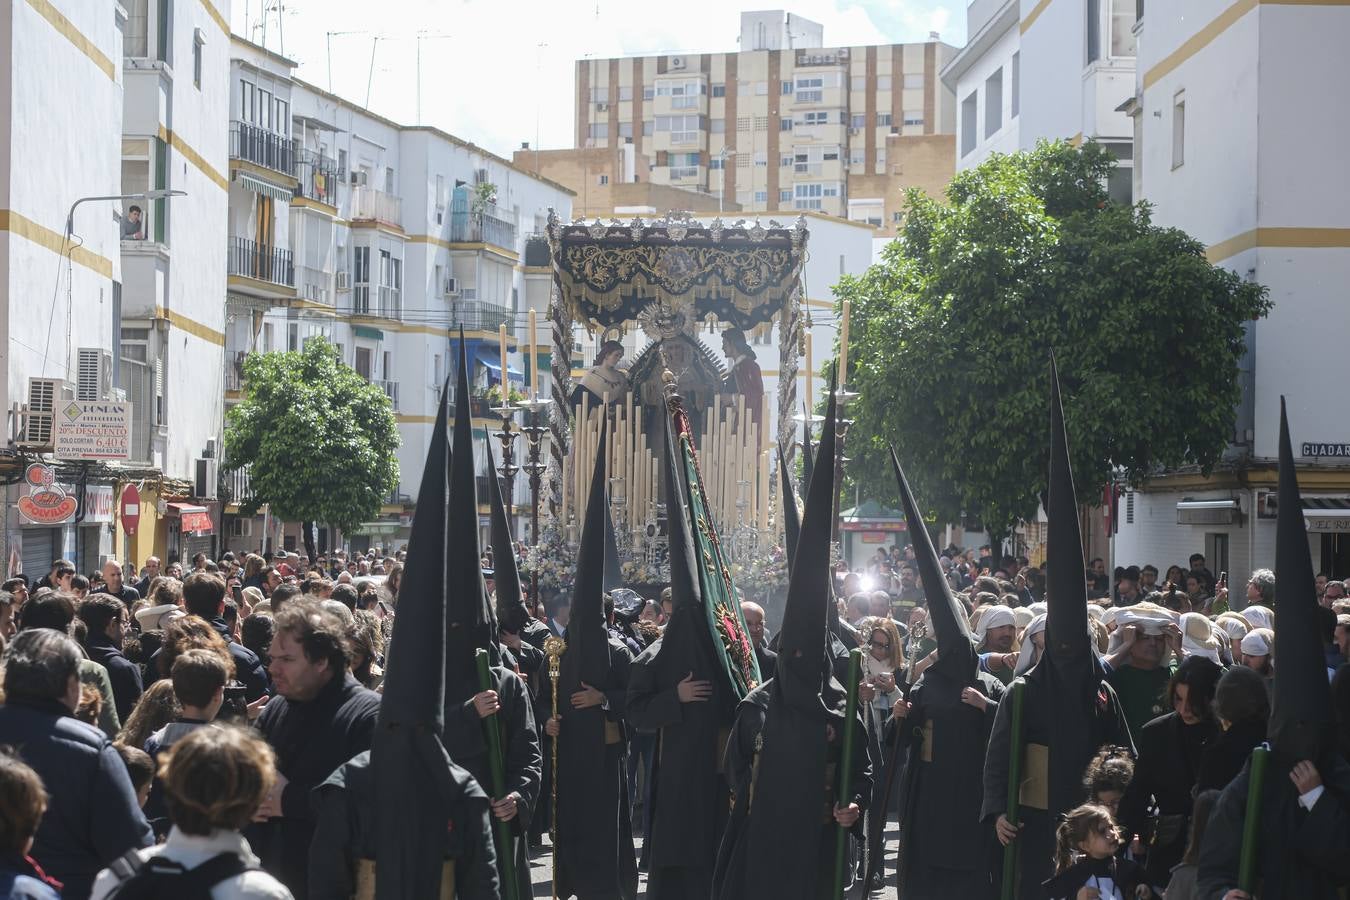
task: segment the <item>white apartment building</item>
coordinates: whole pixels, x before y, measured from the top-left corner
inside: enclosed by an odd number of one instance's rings
[[[48,466],[58,494],[79,501],[75,514],[38,522],[31,513],[40,485],[7,484],[0,569],[41,575],[56,557],[70,558],[82,572],[96,569],[110,554],[137,560],[187,549],[180,511],[196,512],[198,533],[210,535],[212,511],[199,504],[216,495],[208,463],[219,444],[221,418],[219,358],[224,341],[221,305],[213,301],[224,275],[225,149],[214,123],[224,114],[228,0],[169,5],[139,0],[117,4],[46,0],[0,3],[5,47],[3,149],[0,153],[0,260],[5,296],[0,308],[0,391],[6,402],[8,429],[0,463],[11,481],[33,463]],[[73,401],[100,403],[130,400],[132,412],[126,459],[86,460],[54,457],[54,432]],[[130,536],[116,508],[128,483],[141,487],[140,524]]]
[[[1040,139],[1093,140],[1105,145],[1121,162],[1111,184],[1112,196],[1129,201],[1132,188],[1132,124],[1122,106],[1133,95],[1135,75],[1135,36],[1136,0],[970,0],[967,9],[968,42],[941,71],[942,81],[955,93],[957,169],[971,168],[993,153],[1033,148]]]
[[[254,269],[231,270],[226,351],[227,403],[238,400],[243,357],[248,353],[299,349],[309,337],[322,336],[339,346],[345,363],[384,389],[394,406],[400,432],[400,483],[380,519],[343,538],[355,546],[395,544],[405,536],[443,381],[455,368],[459,328],[463,326],[477,389],[500,379],[499,327],[508,327],[508,375],[520,388],[530,367],[522,355],[529,308],[537,310],[542,367],[547,370],[550,339],[547,318],[551,275],[547,262],[530,259],[529,237],[543,231],[549,208],[570,218],[572,193],[560,185],[526,173],[504,159],[435,128],[400,125],[294,77],[295,63],[237,37],[233,38],[232,115],[264,116],[230,126],[259,136],[239,149],[277,146],[257,160],[232,158],[231,245],[243,248]],[[232,545],[251,548],[261,543],[261,522],[231,518]],[[481,402],[475,412],[475,427],[481,436],[500,425]],[[320,530],[320,546],[339,538]],[[246,482],[235,477],[235,491],[246,492]],[[299,535],[287,532],[282,541],[289,545]],[[517,477],[516,499],[526,491]]]
[[[1272,313],[1249,327],[1242,400],[1228,460],[1209,478],[1183,471],[1152,479],[1122,502],[1122,523],[1113,549],[1118,560],[1184,565],[1190,552],[1204,552],[1212,571],[1226,571],[1238,597],[1252,568],[1274,566],[1276,462],[1280,397],[1285,397],[1314,565],[1331,577],[1350,577],[1350,421],[1343,382],[1344,336],[1350,329],[1345,287],[1350,281],[1350,175],[1343,160],[1350,141],[1350,121],[1323,101],[1326,88],[1350,83],[1350,8],[1343,4],[1287,4],[1206,0],[1183,4],[1149,3],[1138,25],[1138,88],[1133,108],[1139,197],[1153,205],[1155,223],[1182,228],[1207,246],[1210,260],[1271,289]]]
[[[219,295],[226,278],[226,218],[231,190],[227,135],[222,125],[229,108],[227,3],[211,2],[165,5],[136,0],[128,4],[123,43],[124,106],[121,127],[121,192],[172,191],[175,196],[147,201],[123,200],[121,325],[112,345],[119,385],[133,405],[133,458],[163,473],[161,489],[143,491],[141,521],[135,536],[122,535],[116,551],[140,564],[148,555],[190,557],[197,551],[212,553],[221,519],[217,491],[224,409],[221,359],[225,343],[225,311]],[[129,225],[132,204],[141,207],[140,229]]]

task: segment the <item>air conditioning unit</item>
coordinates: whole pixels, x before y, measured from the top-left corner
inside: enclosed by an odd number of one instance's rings
[[[848,48],[839,48],[836,55],[840,59],[845,59],[849,58],[849,54],[850,52]]]
[[[232,519],[230,533],[230,537],[251,537],[253,533],[253,527],[254,523],[252,518],[236,517]]]
[[[54,422],[56,405],[63,399],[66,392],[64,382],[60,379],[38,378],[30,378],[28,384],[28,399],[23,440],[18,443],[25,449],[43,451],[52,449],[54,437]]]
[[[336,273],[336,290],[342,292],[350,291],[350,272],[346,271],[340,271]]]
[[[673,70],[682,70],[686,68],[686,58],[679,56],[673,56],[669,58],[668,67]]]
[[[78,348],[76,399],[83,401],[97,401],[106,399],[113,389],[112,381],[113,361],[111,352],[98,347],[90,348]]]
[[[216,499],[218,495],[218,460],[212,458],[200,457],[195,459],[194,496],[199,499]]]
[[[609,104],[606,102],[598,102],[595,104],[597,112],[607,112],[609,108]]]
[[[456,277],[451,276],[445,279],[444,290],[445,297],[454,297],[459,295],[460,291],[459,283]]]
[[[368,181],[368,174],[365,170],[353,169],[350,174],[350,184],[358,186],[365,186]]]

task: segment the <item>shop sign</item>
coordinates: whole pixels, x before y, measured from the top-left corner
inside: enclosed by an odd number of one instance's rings
[[[68,401],[56,416],[53,454],[56,458],[70,460],[129,460],[132,426],[131,403],[123,401]]]
[[[107,524],[113,522],[114,496],[114,490],[112,485],[87,485],[85,496],[85,508],[83,524]]]
[[[35,463],[28,466],[25,472],[24,493],[19,497],[17,505],[22,519],[28,523],[46,526],[52,526],[73,522],[78,505],[76,497],[68,491],[67,486],[58,483],[53,468],[43,463]]]
[[[1350,443],[1302,442],[1301,447],[1301,456],[1307,458],[1323,458],[1350,459]]]
[[[180,528],[182,532],[210,533],[213,529],[212,519],[209,512],[205,508],[183,509],[180,514]]]

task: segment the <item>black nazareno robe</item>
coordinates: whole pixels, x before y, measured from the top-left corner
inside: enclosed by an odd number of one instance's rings
[[[608,640],[609,665],[603,684],[588,684],[606,694],[605,707],[573,708],[569,693],[560,681],[559,703],[560,723],[557,798],[557,893],[561,899],[575,895],[582,900],[631,900],[636,897],[638,877],[627,792],[625,706],[631,654],[619,640]]]
[[[504,763],[504,785],[506,793],[516,792],[521,797],[516,818],[511,822],[513,839],[510,851],[498,847],[497,863],[503,875],[509,860],[514,860],[517,884],[523,891],[531,881],[526,835],[539,796],[542,760],[538,735],[528,692],[524,683],[514,672],[502,667],[491,667],[500,708],[495,718],[501,722]],[[447,750],[456,763],[469,771],[487,794],[492,791],[491,766],[484,728],[485,719],[479,718],[471,697],[466,701],[449,704],[445,712],[445,730]]]
[[[757,760],[765,732],[773,680],[753,689],[739,705],[728,741],[724,765],[732,793],[731,813],[719,851],[714,879],[713,900],[771,900],[832,898],[837,828],[831,812],[836,803],[833,781],[843,751],[839,733],[831,727],[819,791],[821,813],[819,831],[816,837],[784,835],[784,854],[790,853],[789,846],[806,842],[815,858],[785,861],[784,870],[802,869],[813,872],[810,885],[798,885],[798,893],[784,894],[770,874],[751,870],[749,855],[750,820],[754,807],[758,769]],[[856,728],[853,750],[853,790],[849,800],[865,811],[874,787],[865,736],[865,725],[860,714],[855,720]],[[864,820],[861,815],[853,829],[854,837],[861,840]],[[851,878],[854,874],[850,863],[844,877]]]
[[[720,672],[715,670],[700,642],[709,642],[700,607],[678,610],[665,635],[636,658],[630,671],[626,716],[632,726],[658,732],[657,754],[653,777],[655,785],[648,864],[647,897],[651,900],[706,900],[710,893],[717,850],[727,818],[728,790],[721,772],[722,755],[734,713]],[[691,672],[695,680],[709,680],[714,690],[706,701],[680,703],[677,684]],[[671,634],[670,627],[682,629],[679,634]]]
[[[891,727],[891,737],[900,740],[908,750],[901,797],[901,864],[897,872],[898,893],[907,900],[946,900],[957,897],[981,900],[997,895],[995,840],[980,818],[985,752],[1005,687],[994,676],[975,671],[959,684],[936,666],[923,673],[908,697],[913,706],[901,727]],[[991,700],[984,712],[961,701],[961,692],[969,684]]]
[[[1325,788],[1310,812],[1299,805],[1298,790],[1289,779],[1289,764],[1281,766],[1273,754],[1266,769],[1258,841],[1256,895],[1263,900],[1333,900],[1341,895],[1337,889],[1350,885],[1350,766],[1334,754],[1326,754],[1327,759],[1317,767]],[[1236,887],[1250,777],[1250,760],[1238,776],[1223,790],[1205,831],[1198,867],[1199,896],[1207,900],[1220,900],[1228,890]]]
[[[1044,895],[1043,883],[1052,876],[1058,814],[1086,801],[1086,791],[1081,787],[1083,775],[1094,754],[1103,746],[1123,746],[1133,752],[1132,740],[1119,702],[1109,684],[1098,677],[1088,732],[1069,758],[1055,760],[1044,774],[1048,783],[1042,797],[1076,786],[1077,797],[1053,817],[1047,809],[1027,805],[1025,792],[1019,818],[1024,826],[1017,839],[1017,900],[1040,900]],[[989,739],[984,772],[984,797],[980,818],[991,831],[999,815],[1006,813],[1013,703],[1000,703]],[[1062,706],[1075,700],[1048,687],[1062,682],[1055,680],[1042,681],[1034,668],[1026,677],[1020,676],[1007,689],[1009,695],[1019,681],[1026,685],[1023,703],[1022,744],[1050,747],[1053,717],[1064,714]],[[1032,776],[1030,752],[1023,754],[1023,783]]]
[[[373,887],[372,872],[376,855],[376,791],[369,751],[359,754],[335,770],[314,792],[316,826],[309,856],[308,900],[352,900],[358,893],[358,884]],[[459,794],[451,805],[448,826],[444,831],[444,860],[454,865],[454,897],[458,900],[496,900],[499,896],[498,874],[494,853],[489,802],[486,794],[466,770],[447,761],[449,780]],[[443,883],[441,895],[449,895]]]

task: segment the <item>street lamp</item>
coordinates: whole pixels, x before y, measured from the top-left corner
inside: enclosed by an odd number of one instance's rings
[[[186,196],[186,192],[179,190],[158,189],[142,192],[118,195],[104,195],[83,197],[76,200],[70,208],[66,222],[66,231],[65,235],[67,240],[73,235],[73,218],[76,208],[83,203],[98,201],[142,200],[146,201],[164,199],[173,197]]]
[[[718,156],[721,162],[722,180],[722,184],[718,194],[719,200],[719,216],[723,211],[726,181],[726,160],[737,155],[737,151],[733,148],[725,145],[719,151]]]

